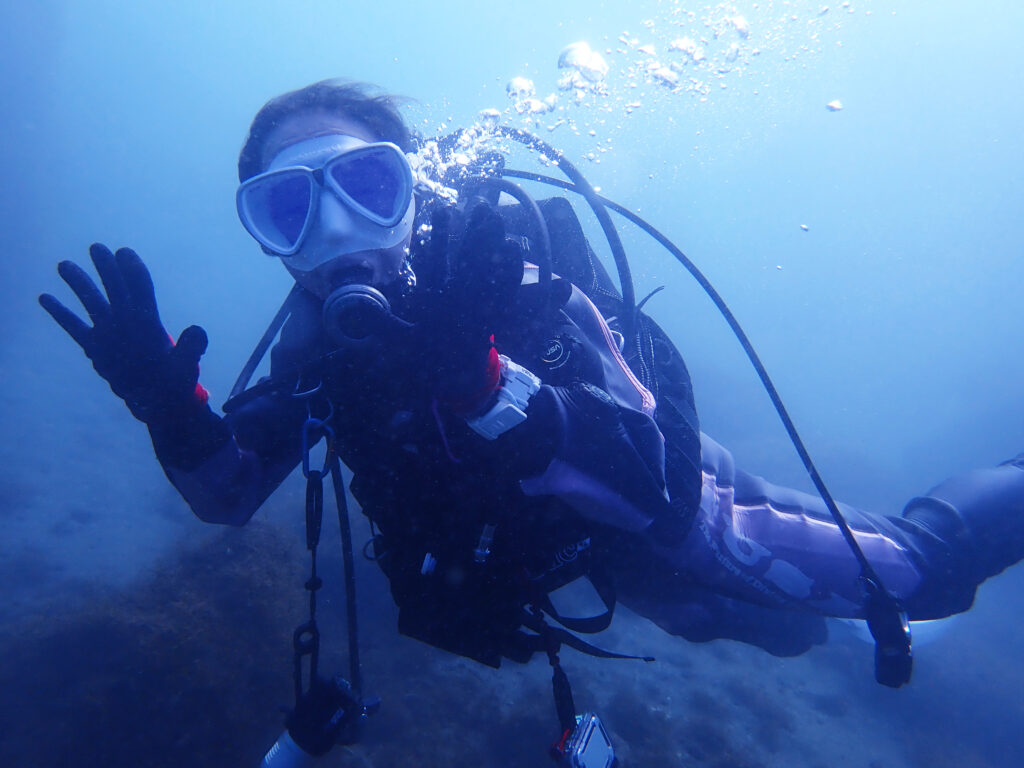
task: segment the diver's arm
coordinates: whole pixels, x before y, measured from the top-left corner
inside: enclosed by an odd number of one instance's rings
[[[154,444],[166,474],[200,519],[208,522],[243,525],[301,461],[301,432],[307,413],[305,400],[280,393],[268,393],[250,399],[232,410],[221,422],[229,437],[215,450],[185,453],[182,462],[172,449],[176,441],[170,440],[165,451],[154,434]],[[270,378],[284,376],[317,354],[319,334],[320,302],[310,294],[300,293],[291,308],[291,313],[270,355]]]
[[[530,401],[525,422],[509,432],[508,441],[521,456],[525,451],[530,460],[523,465],[521,487],[527,495],[554,494],[589,519],[632,532],[647,531],[655,519],[666,519],[670,514],[665,488],[663,437],[653,419],[654,398],[627,366],[611,333],[597,309],[575,286],[564,310],[581,333],[581,339],[596,362],[593,382],[576,381],[568,386],[543,386]]]
[[[272,439],[255,439],[250,442],[239,438],[250,419],[224,420],[209,408],[207,392],[199,383],[199,361],[207,346],[207,335],[199,326],[189,326],[174,343],[161,322],[150,272],[135,252],[125,247],[114,253],[100,243],[90,247],[90,255],[103,289],[80,266],[68,260],[58,264],[58,273],[82,303],[91,325],[53,296],[45,293],[39,297],[40,304],[82,349],[115,394],[123,400],[133,415],[148,426],[156,453],[167,474],[201,519],[215,522],[243,524],[297,462],[297,455],[284,450]],[[250,444],[258,447],[250,451],[238,447]]]
[[[212,415],[225,435],[220,443],[196,443],[197,432],[179,434],[171,424],[171,431],[157,433],[151,428],[155,450],[166,474],[199,518],[207,522],[243,525],[301,461],[301,432],[307,413],[305,400],[277,392],[271,392],[252,398],[235,408],[223,419]],[[279,376],[298,365],[315,349],[319,304],[311,297],[303,295],[303,301],[296,302],[276,344],[270,354],[271,376]]]
[[[525,423],[510,432],[508,440],[525,459],[521,488],[528,496],[554,495],[571,506],[586,518],[627,531],[638,533],[647,530],[654,519],[667,515],[669,506],[665,493],[662,437],[653,420],[644,414],[620,406],[604,390],[584,382],[578,382],[568,387],[543,386],[531,400]]]
[[[186,418],[161,420],[148,425],[155,453],[167,477],[202,521],[240,525],[246,522],[256,507],[248,509],[240,501],[241,478],[254,476],[252,460],[239,451],[236,440],[224,420],[218,416],[204,402],[204,409]]]
[[[198,518],[206,522],[240,526],[245,524],[253,514],[296,466],[298,459],[291,461],[284,460],[268,461],[252,451],[242,450],[233,438],[217,452],[197,467],[188,471],[161,463],[166,475],[192,509]]]
[[[585,516],[632,532],[646,529],[668,503],[665,493],[663,443],[653,419],[654,399],[627,367],[603,318],[582,292],[561,282],[548,286],[552,292],[537,290],[537,267],[524,268],[522,251],[516,241],[506,238],[502,218],[486,203],[474,204],[457,247],[449,238],[452,213],[442,208],[433,217],[430,244],[417,258],[428,308],[420,324],[419,355],[429,361],[428,383],[435,400],[463,418],[478,434],[479,448],[521,480],[521,486],[527,495],[555,495],[579,510]],[[515,331],[502,335],[501,328],[523,330],[549,313],[564,289],[561,309],[571,322],[588,359],[583,381],[558,379],[559,386],[543,385],[525,403],[526,420],[516,425],[507,401],[508,368],[499,370],[498,358],[504,342],[522,338]],[[510,361],[523,365],[510,350]],[[490,450],[484,440],[494,441]]]

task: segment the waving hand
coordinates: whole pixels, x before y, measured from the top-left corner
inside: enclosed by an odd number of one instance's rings
[[[39,297],[40,304],[83,350],[97,371],[110,385],[115,394],[124,399],[135,417],[148,424],[167,411],[173,412],[196,396],[200,359],[208,344],[206,332],[199,325],[184,329],[175,345],[161,323],[150,272],[132,249],[122,248],[113,253],[101,243],[90,247],[90,255],[103,286],[102,291],[81,267],[70,261],[59,262],[58,273],[80,300],[92,324],[86,322],[52,295],[44,294]]]

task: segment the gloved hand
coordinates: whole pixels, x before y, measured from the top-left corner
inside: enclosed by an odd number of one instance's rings
[[[507,239],[503,220],[494,208],[484,201],[479,201],[470,209],[464,232],[450,262],[450,277],[445,293],[459,306],[461,324],[471,330],[482,329],[492,334],[504,319],[520,287],[524,271],[522,249],[515,241]]]
[[[205,407],[205,391],[198,387],[199,361],[207,346],[207,335],[200,326],[185,328],[174,345],[161,323],[150,273],[136,253],[128,248],[119,249],[115,255],[101,243],[90,246],[90,255],[103,285],[106,297],[82,268],[70,261],[59,262],[58,272],[82,303],[92,322],[92,328],[51,294],[42,294],[38,302],[82,348],[96,370],[109,384],[114,393],[124,400],[135,417],[148,424],[179,418],[183,409],[198,403]]]
[[[368,705],[356,700],[349,684],[339,677],[329,681],[317,676],[286,719],[286,727],[295,744],[309,755],[320,756],[325,754],[337,743],[351,743],[358,739],[358,724],[377,706],[378,702],[372,702]]]
[[[421,309],[419,346],[429,353],[430,384],[436,396],[450,403],[456,411],[469,412],[484,404],[498,382],[498,362],[492,339],[507,321],[523,277],[522,248],[506,238],[503,219],[488,203],[481,201],[471,208],[463,232],[458,232],[458,213],[445,208],[434,213],[432,235],[427,252],[430,262],[424,271],[427,278],[426,301]]]

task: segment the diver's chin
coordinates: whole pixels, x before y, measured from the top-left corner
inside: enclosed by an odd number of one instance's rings
[[[387,274],[379,265],[379,255],[373,250],[359,253],[346,255],[320,265],[312,270],[302,271],[288,266],[288,271],[301,286],[324,301],[336,290],[344,286],[356,284],[365,285],[381,290],[393,282],[396,276]]]

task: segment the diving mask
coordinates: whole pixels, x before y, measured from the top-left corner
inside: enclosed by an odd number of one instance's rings
[[[413,182],[410,166],[400,148],[389,142],[367,142],[348,135],[333,134],[310,139],[288,146],[275,156],[267,171],[242,182],[236,196],[237,210],[243,226],[268,251],[281,257],[288,267],[307,272],[339,255],[336,245],[320,248],[310,235],[319,222],[330,228],[342,242],[344,253],[390,248],[402,243],[411,233],[414,213]],[[331,204],[323,197],[325,188],[332,194]]]

